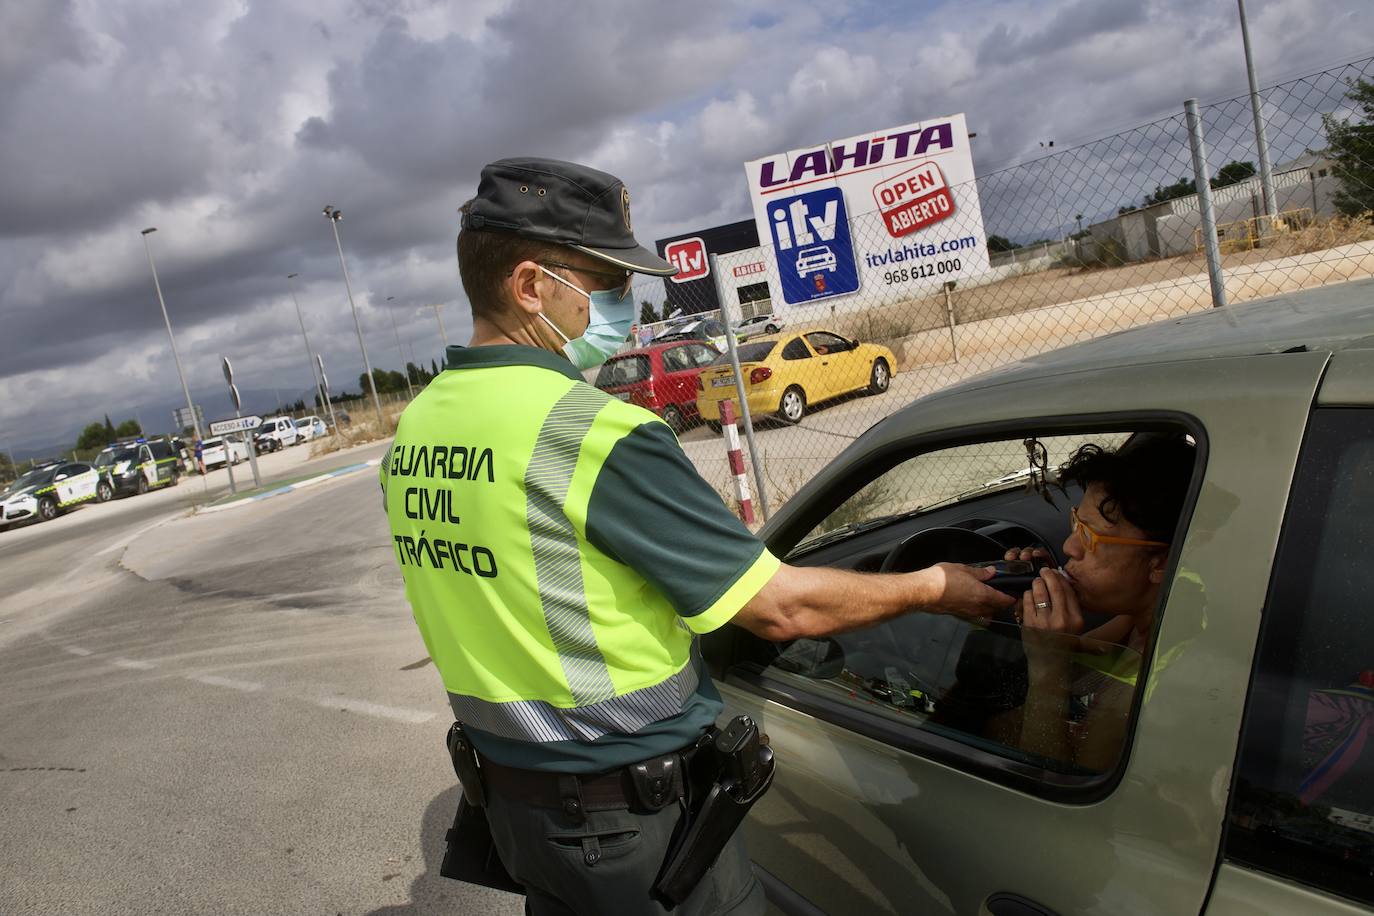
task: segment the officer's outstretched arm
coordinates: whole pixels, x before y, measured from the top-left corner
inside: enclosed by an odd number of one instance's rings
[[[858,629],[914,610],[982,619],[1014,603],[1014,599],[984,584],[995,572],[990,568],[976,569],[957,564],[943,563],[916,572],[896,574],[869,574],[819,567],[797,567],[783,564],[765,586],[735,615],[732,622],[769,641],[783,641],[805,637],[815,637]]]

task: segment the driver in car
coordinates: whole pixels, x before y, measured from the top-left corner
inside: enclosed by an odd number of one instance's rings
[[[1083,445],[1060,472],[1061,481],[1079,483],[1084,490],[1081,502],[1070,510],[1071,530],[1062,547],[1067,560],[1063,567],[1045,566],[1023,597],[1017,615],[1027,667],[1028,688],[1024,705],[1003,718],[1019,718],[1020,749],[1090,770],[1107,771],[1114,766],[1122,746],[1140,660],[1149,648],[1158,598],[1165,576],[1171,540],[1187,494],[1195,459],[1195,448],[1181,438],[1150,437],[1111,451],[1095,445]],[[1008,551],[1006,559],[1054,561],[1048,552],[1041,548]],[[1085,612],[1110,619],[1085,633]],[[997,730],[1006,736],[1008,721]]]

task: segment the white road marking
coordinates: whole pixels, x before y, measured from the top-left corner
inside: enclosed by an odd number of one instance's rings
[[[211,686],[223,687],[247,693],[263,689],[263,684],[256,682],[238,680],[212,675],[188,675],[187,679]]]
[[[97,552],[96,556],[104,555],[125,548],[144,533],[148,532],[170,520],[169,518],[163,518],[138,530],[132,534],[120,540]]]
[[[296,490],[319,483],[326,480],[332,479],[335,475],[331,473],[327,473],[295,483],[293,486]]]
[[[320,707],[335,709],[341,709],[369,716],[398,720],[416,724],[427,722],[433,719],[435,714],[431,712],[404,708],[392,707],[361,700],[335,696],[325,696],[316,701]]]
[[[83,657],[89,656],[93,654],[91,650],[76,646],[62,646],[63,650],[73,655]]]
[[[145,661],[128,659],[120,657],[111,660],[110,664],[122,668],[136,670],[150,670],[156,667],[156,663]]]

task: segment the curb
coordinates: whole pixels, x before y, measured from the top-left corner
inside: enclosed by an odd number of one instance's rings
[[[314,477],[220,505],[199,506],[194,510],[194,514],[205,514],[229,510],[284,494],[370,468],[379,466],[381,459],[377,458],[358,464],[346,466]]]

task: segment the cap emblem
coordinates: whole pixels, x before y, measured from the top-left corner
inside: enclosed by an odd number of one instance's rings
[[[622,210],[626,231],[632,231],[630,211],[630,196],[627,188],[622,185],[622,192],[621,196]]]

